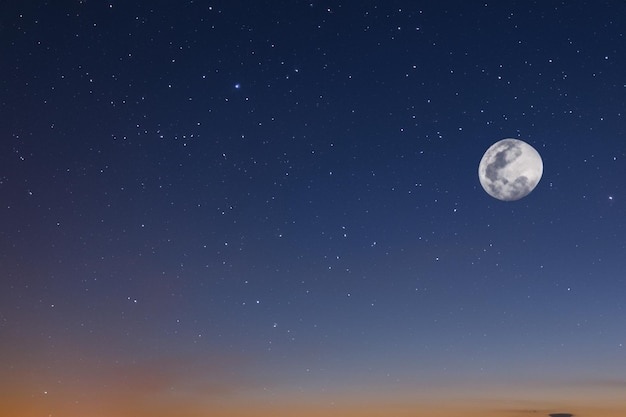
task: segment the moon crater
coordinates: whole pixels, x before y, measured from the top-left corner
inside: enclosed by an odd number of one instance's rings
[[[543,169],[543,162],[538,152],[530,145],[523,141],[515,139],[504,139],[497,142],[487,149],[480,162],[478,173],[480,182],[484,190],[494,198],[504,201],[515,201],[527,196],[537,185],[542,177]]]

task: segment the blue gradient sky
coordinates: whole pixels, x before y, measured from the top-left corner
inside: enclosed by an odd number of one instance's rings
[[[626,64],[624,60],[626,6],[620,2],[447,2],[429,5],[412,2],[171,2],[65,1],[58,3],[22,2],[0,7],[0,81],[0,374],[0,399],[14,416],[267,416],[339,415],[344,416],[515,416],[569,413],[579,417],[613,417],[626,413],[626,321],[625,122]],[[543,156],[544,176],[533,193],[516,202],[501,202],[484,193],[477,178],[478,163],[489,145],[509,136],[529,142]]]

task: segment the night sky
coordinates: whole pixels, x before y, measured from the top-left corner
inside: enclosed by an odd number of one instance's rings
[[[0,4],[0,415],[15,417],[383,417],[519,417],[529,416],[623,417],[626,413],[626,5],[624,1],[345,1],[187,1],[14,0]],[[480,186],[477,167],[486,148],[505,137],[525,140],[541,154],[545,171],[536,189],[520,201],[504,202],[490,197]]]

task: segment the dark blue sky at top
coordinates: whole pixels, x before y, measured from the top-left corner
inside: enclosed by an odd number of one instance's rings
[[[320,370],[364,365],[382,372],[394,367],[384,355],[392,355],[400,361],[424,357],[436,375],[451,361],[461,370],[498,369],[499,362],[526,365],[529,374],[560,357],[572,357],[583,371],[623,372],[624,312],[626,134],[625,5],[621,2],[354,2],[127,2],[67,1],[57,2],[13,2],[0,12],[0,268],[0,325],[14,348],[56,356],[63,345],[80,357],[87,350],[115,358],[221,348],[279,358],[285,374],[304,367]],[[504,203],[487,196],[478,182],[477,167],[484,150],[506,136],[526,140],[542,154],[545,175],[534,192],[518,202]],[[311,345],[322,350],[318,357],[304,353]]]

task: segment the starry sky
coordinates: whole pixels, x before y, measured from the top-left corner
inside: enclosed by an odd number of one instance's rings
[[[623,1],[384,1],[248,0],[210,1],[29,0],[3,2],[0,8],[0,387],[1,415],[16,417],[166,417],[358,417],[514,417],[535,416],[618,417],[626,414],[626,14]],[[505,202],[490,197],[478,183],[478,164],[487,147],[506,137],[525,140],[541,154],[545,172],[535,191],[519,201]]]

